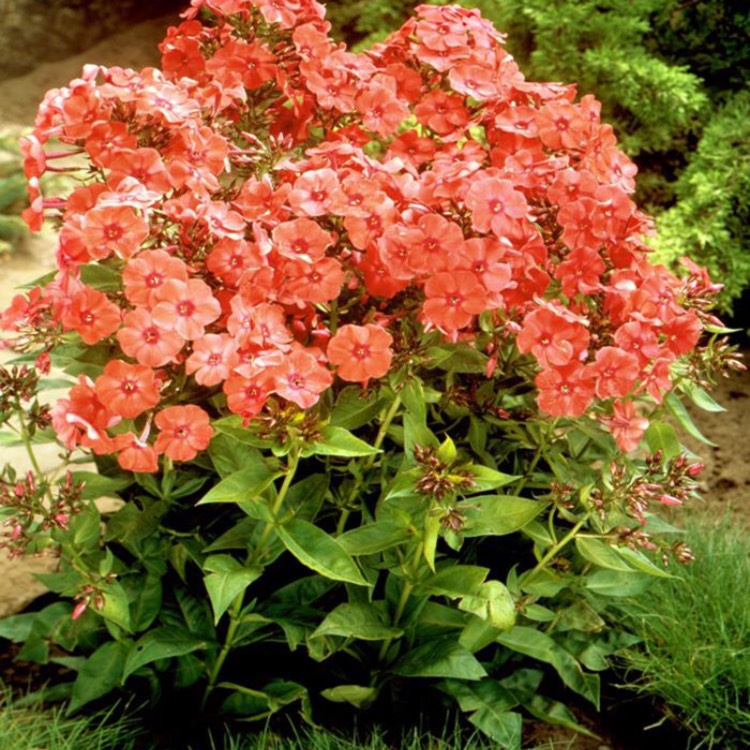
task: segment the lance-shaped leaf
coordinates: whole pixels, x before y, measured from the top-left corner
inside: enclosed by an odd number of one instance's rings
[[[383,623],[380,612],[373,603],[343,603],[330,612],[313,634],[312,638],[332,635],[374,641],[401,637],[404,633],[400,629],[388,626]]]
[[[414,677],[438,677],[453,678],[463,680],[478,680],[487,676],[485,669],[472,653],[454,640],[450,638],[424,644],[410,651],[392,667],[392,671],[398,675]]]
[[[514,625],[516,618],[516,610],[514,601],[508,589],[498,581],[492,580],[481,584],[476,593],[462,597],[458,605],[459,609],[473,614],[499,630],[508,630]]]
[[[355,457],[372,455],[379,451],[343,428],[331,425],[322,430],[320,438],[302,451],[302,455],[324,455],[340,457]]]
[[[286,548],[305,566],[330,579],[366,586],[370,586],[352,558],[336,540],[318,527],[302,519],[294,518],[276,528],[276,532]]]
[[[462,530],[463,535],[467,538],[485,536],[500,536],[513,533],[523,528],[537,516],[545,507],[544,503],[520,497],[499,495],[487,495],[478,497],[474,497],[459,504],[459,507],[465,516],[466,522]]]
[[[138,640],[130,652],[124,666],[122,677],[123,682],[133,673],[146,664],[162,659],[180,656],[205,648],[207,644],[205,640],[200,639],[184,628],[166,626],[149,631]]]
[[[211,601],[214,613],[214,621],[216,625],[236,597],[242,593],[247,587],[262,575],[263,569],[259,566],[244,567],[236,560],[229,555],[215,555],[206,559],[202,567],[210,573],[203,579]]]

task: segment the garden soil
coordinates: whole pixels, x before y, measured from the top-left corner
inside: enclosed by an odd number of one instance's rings
[[[750,374],[745,371],[720,380],[713,395],[727,411],[719,413],[693,412],[694,419],[711,445],[694,440],[686,442],[705,464],[702,480],[703,500],[695,502],[692,512],[704,514],[718,522],[728,513],[737,524],[750,528]],[[21,133],[33,123],[39,101],[48,89],[61,86],[79,75],[85,62],[136,68],[159,64],[156,46],[168,26],[176,22],[176,17],[165,17],[139,24],[111,37],[84,53],[58,62],[42,64],[30,73],[0,83],[0,133]],[[25,246],[8,258],[0,258],[0,307],[5,307],[10,301],[15,289],[50,270],[54,265],[52,236],[44,234],[27,241]],[[33,574],[54,568],[56,560],[49,558],[10,560],[0,554],[0,616],[21,610],[45,590],[34,578]],[[532,738],[540,744],[551,739],[557,746],[572,750],[642,750],[647,746],[641,742],[624,744],[597,725],[592,725],[583,713],[581,721],[590,724],[605,739],[578,738],[554,728],[539,727]],[[5,448],[0,451],[0,462],[10,461],[19,471],[28,468],[27,460],[21,451]],[[54,447],[46,446],[40,460],[46,470],[54,471],[58,461]],[[0,351],[0,363],[9,360],[9,353]],[[662,744],[660,749],[668,750],[668,745]]]

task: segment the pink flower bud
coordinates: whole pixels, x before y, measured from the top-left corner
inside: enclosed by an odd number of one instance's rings
[[[74,608],[71,616],[73,620],[77,620],[85,611],[88,607],[89,601],[88,599],[84,599],[76,604]]]

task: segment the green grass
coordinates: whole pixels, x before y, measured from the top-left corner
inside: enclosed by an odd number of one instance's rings
[[[62,708],[41,709],[37,706],[19,706],[10,698],[10,691],[0,688],[0,750],[135,750],[139,727],[131,718],[116,717],[113,710],[86,717],[67,718]]]
[[[630,686],[665,703],[667,712],[694,734],[693,748],[750,748],[750,532],[731,524],[729,519],[714,525],[706,519],[693,519],[688,524],[688,542],[696,557],[694,562],[675,571],[675,579],[656,583],[626,611],[626,624],[645,640],[642,648],[627,655],[628,678],[637,677]]]

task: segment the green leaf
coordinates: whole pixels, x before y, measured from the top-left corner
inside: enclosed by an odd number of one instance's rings
[[[598,710],[599,704],[599,676],[584,673],[580,665],[573,655],[566,651],[547,635],[531,627],[515,625],[510,631],[500,634],[497,639],[499,643],[512,650],[551,665],[555,668],[565,685],[591,702]]]
[[[321,431],[322,439],[305,448],[302,455],[324,455],[342,457],[355,457],[372,455],[378,453],[376,449],[354,435],[344,428],[330,425]]]
[[[422,423],[426,423],[427,417],[427,410],[425,398],[424,388],[421,380],[417,378],[411,378],[400,392],[401,399],[409,413],[418,421]]]
[[[664,400],[669,410],[686,432],[696,439],[705,444],[716,448],[716,444],[711,441],[703,435],[693,421],[682,402],[676,394],[673,392],[667,395]]]
[[[410,651],[391,668],[394,673],[402,676],[417,677],[441,677],[465,680],[478,680],[487,676],[485,669],[471,652],[451,638],[425,644]]]
[[[501,704],[487,704],[469,716],[469,721],[503,748],[510,750],[520,750],[522,733],[522,717],[519,713],[501,710]]]
[[[121,584],[116,580],[112,580],[102,589],[104,604],[99,612],[105,619],[109,620],[130,633],[131,628],[130,613],[127,596]]]
[[[132,642],[126,641],[109,641],[97,649],[87,660],[79,672],[73,685],[71,698],[67,712],[72,713],[88,703],[106,695],[121,683],[124,667]]]
[[[652,422],[647,429],[645,434],[648,445],[651,452],[661,451],[665,458],[671,458],[679,455],[681,451],[681,447],[674,428],[669,424],[662,422]]]
[[[472,464],[465,468],[472,474],[474,485],[468,492],[476,492],[492,490],[508,484],[519,479],[519,477],[503,473],[486,466],[478,464]]]
[[[493,580],[482,583],[475,594],[466,595],[459,601],[458,608],[463,611],[473,614],[499,630],[507,630],[514,625],[516,618],[516,610],[514,600],[506,587],[498,581]]]
[[[454,373],[479,374],[485,374],[487,366],[487,357],[466,344],[453,344],[442,346],[435,346],[428,348],[427,353],[428,360],[427,367],[435,368]]]
[[[413,538],[413,533],[405,526],[394,521],[384,520],[364,525],[346,532],[336,539],[347,553],[354,556],[374,554],[401,544]]]
[[[624,597],[635,596],[644,592],[652,583],[654,577],[633,572],[623,572],[612,570],[597,570],[584,578],[584,587],[593,593],[604,596],[617,597]]]
[[[264,491],[268,489],[280,474],[271,472],[264,463],[257,463],[234,473],[223,479],[208,492],[196,505],[202,505],[216,503],[234,503],[240,505],[245,512],[251,517],[269,522],[273,520],[270,510],[265,502],[259,499]]]
[[[377,691],[376,687],[348,684],[322,690],[321,696],[332,702],[339,703],[348,703],[358,708],[367,708],[377,696]]]
[[[642,554],[624,547],[618,548],[607,544],[602,540],[583,537],[578,537],[575,542],[578,552],[587,560],[605,569],[629,573],[640,571],[657,577],[672,578],[671,574],[658,567]]]
[[[262,463],[263,455],[259,449],[238,440],[234,437],[218,432],[211,440],[208,451],[214,466],[222,478],[226,477],[244,468]]]
[[[316,526],[304,520],[294,518],[276,528],[277,534],[285,546],[302,564],[327,578],[370,587],[352,558],[338,541]]]
[[[243,424],[242,418],[238,415],[233,415],[213,421],[212,424],[216,431],[236,441],[247,445],[261,448],[269,446],[269,442],[260,438],[249,428]]]
[[[462,530],[464,537],[468,538],[484,536],[501,536],[515,532],[523,528],[545,509],[545,503],[515,496],[497,495],[487,495],[472,498],[458,504],[467,520]]]
[[[565,727],[585,736],[600,739],[597,735],[592,732],[578,722],[572,712],[568,709],[566,705],[558,701],[553,701],[538,694],[533,696],[531,700],[523,705],[535,718],[546,723]]]
[[[141,667],[152,662],[163,659],[182,656],[207,647],[206,641],[199,639],[188,630],[176,627],[167,626],[157,628],[148,632],[136,642],[125,663],[122,678],[123,682]]]
[[[712,396],[701,387],[692,381],[683,381],[682,388],[695,405],[705,411],[717,413],[724,412],[727,410],[714,400]]]
[[[345,603],[338,606],[329,613],[313,634],[312,638],[332,635],[371,641],[375,641],[401,637],[403,633],[402,629],[386,626],[382,621],[380,611],[371,603]]]
[[[212,606],[214,614],[214,624],[218,624],[223,615],[235,599],[252,583],[262,575],[263,569],[259,566],[244,567],[236,560],[228,555],[215,555],[206,559],[203,566],[209,574],[205,576],[204,581]]]
[[[440,570],[434,575],[420,583],[414,590],[414,594],[418,596],[431,595],[443,595],[453,599],[474,595],[480,588],[489,573],[489,569],[481,567],[468,565],[451,565]]]
[[[374,394],[363,395],[361,387],[356,386],[348,386],[341,391],[330,416],[330,423],[334,426],[350,430],[354,430],[372,422],[382,409],[385,402],[384,398]]]
[[[468,718],[471,723],[504,748],[511,750],[520,750],[522,719],[521,715],[508,710],[519,704],[512,694],[494,679],[486,678],[476,683],[467,683],[449,679],[439,687],[456,698],[462,711],[471,714]]]

